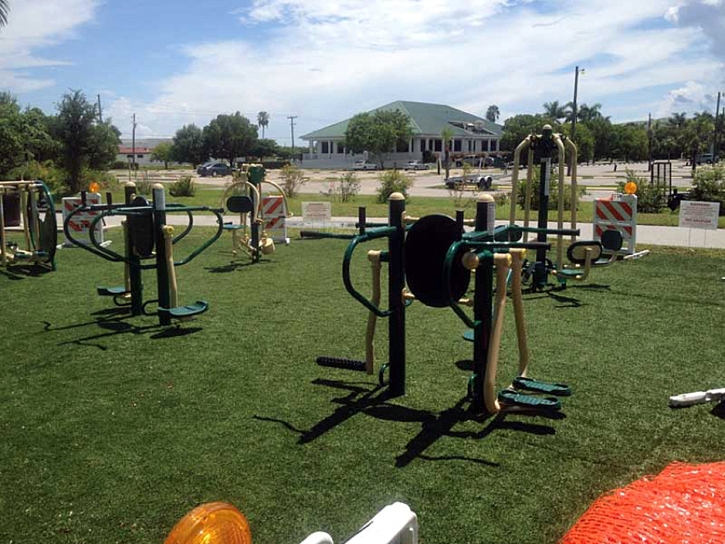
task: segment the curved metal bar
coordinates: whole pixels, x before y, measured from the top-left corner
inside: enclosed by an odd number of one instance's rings
[[[452,287],[450,278],[453,261],[460,247],[469,247],[469,242],[462,240],[453,243],[448,250],[444,261],[443,274],[443,282],[448,299],[448,304],[457,316],[470,328],[474,328],[475,324],[463,310],[456,300],[456,298],[452,292]]]
[[[112,262],[125,262],[125,258],[101,247],[97,242],[94,235],[94,231],[97,220],[100,220],[100,215],[91,223],[90,238],[93,247],[83,244],[73,237],[68,226],[71,219],[74,215],[83,211],[87,211],[87,208],[80,206],[69,213],[63,224],[63,231],[67,239],[74,245]]]
[[[292,217],[293,215],[290,210],[286,194],[280,185],[275,182],[270,181],[265,179],[262,183],[266,183],[271,185],[279,191],[283,198],[286,213],[286,217]]]
[[[188,256],[186,258],[174,263],[175,266],[182,266],[192,261],[197,256],[205,250],[217,240],[222,235],[224,226],[223,217],[220,210],[206,207],[201,208],[212,212],[216,215],[217,221],[217,230],[213,236]]]
[[[368,230],[365,234],[356,236],[349,244],[344,255],[342,268],[343,282],[348,293],[365,307],[379,317],[389,317],[393,313],[389,310],[382,310],[354,288],[350,276],[350,264],[355,249],[358,244],[379,238],[385,237],[396,232],[397,227],[384,227]]]
[[[517,196],[520,156],[521,152],[529,146],[531,141],[531,135],[529,135],[517,146],[514,152],[514,163],[512,173],[512,185],[511,200],[510,223],[511,225],[515,224],[515,220]]]

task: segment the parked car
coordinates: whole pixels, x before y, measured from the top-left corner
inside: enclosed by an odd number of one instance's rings
[[[202,165],[197,168],[197,174],[203,177],[211,176],[212,177],[232,175],[233,170],[230,166],[222,162],[212,161],[206,163]]]
[[[357,160],[353,165],[352,170],[374,170],[378,169],[377,164],[363,160]]]
[[[403,168],[405,170],[425,170],[429,169],[429,165],[417,160],[411,160],[406,163]]]
[[[719,158],[719,157],[715,156],[714,157],[712,153],[702,153],[698,158],[698,164],[712,164],[718,162]]]

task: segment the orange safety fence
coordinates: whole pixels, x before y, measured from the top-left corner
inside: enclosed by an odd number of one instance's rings
[[[623,488],[612,491],[598,498],[563,538],[559,544],[627,544],[631,543],[664,544],[688,544],[725,543],[725,461],[711,464],[692,465],[674,462],[655,477],[645,477]]]

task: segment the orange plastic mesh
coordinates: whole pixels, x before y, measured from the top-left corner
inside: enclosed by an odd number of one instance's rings
[[[631,543],[664,544],[688,544],[725,543],[725,462],[696,465],[677,463],[671,464],[655,477],[646,477],[623,488],[612,491],[597,499],[560,542],[560,544],[627,544]]]

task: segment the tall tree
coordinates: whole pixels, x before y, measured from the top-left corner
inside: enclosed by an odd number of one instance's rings
[[[500,113],[499,109],[497,105],[490,105],[487,110],[486,115],[486,119],[490,121],[496,123],[499,117],[500,117]]]
[[[111,119],[108,118],[102,122],[97,123],[92,127],[91,134],[91,140],[88,152],[87,161],[88,166],[92,169],[101,170],[106,170],[110,168],[115,161],[121,141],[120,136],[121,132],[117,127],[113,125]],[[95,103],[93,104],[94,111],[97,111]]]
[[[11,94],[3,91],[0,95],[0,174],[4,175],[21,162],[24,150],[24,125],[19,106],[15,97]]]
[[[396,150],[406,148],[412,135],[409,118],[406,114],[398,110],[378,110],[373,113],[368,112],[355,115],[349,122],[345,134],[345,147],[355,153],[360,153],[366,151],[374,155],[382,168],[387,154]]]
[[[554,121],[558,121],[562,119],[565,119],[567,114],[565,106],[561,105],[559,101],[556,100],[551,102],[547,102],[543,104],[544,111],[544,115]]]
[[[163,162],[165,169],[168,169],[168,163],[172,160],[173,148],[173,143],[168,141],[160,143],[153,148],[151,155],[151,160],[154,161]]]
[[[96,117],[96,110],[95,105],[88,102],[85,95],[79,90],[71,90],[71,92],[63,95],[61,102],[57,105],[58,113],[55,125],[56,136],[61,144],[61,153],[64,165],[69,177],[69,188],[72,194],[81,191],[81,178],[83,163],[91,148]]]
[[[532,133],[537,134],[541,133],[542,127],[546,124],[551,124],[555,132],[560,132],[560,126],[548,116],[544,114],[538,114],[534,115],[528,114],[523,114],[510,117],[505,121],[501,143],[501,149],[513,152],[525,137]]]
[[[226,159],[233,168],[235,159],[250,154],[257,140],[257,127],[251,124],[247,118],[237,112],[232,115],[220,114],[203,129],[204,144],[209,153],[217,159]]]
[[[447,126],[443,128],[441,132],[441,136],[444,152],[444,159],[445,177],[447,180],[450,176],[450,152],[451,142],[454,134],[451,128]]]
[[[260,160],[266,157],[272,157],[277,156],[278,146],[275,140],[269,139],[258,139],[251,151],[251,155],[260,159]]]
[[[257,121],[258,125],[262,130],[262,139],[265,135],[265,130],[269,123],[269,114],[265,111],[260,111],[257,116]]]
[[[174,161],[181,163],[190,163],[195,167],[199,164],[203,163],[209,156],[205,149],[202,129],[193,124],[184,125],[185,126],[178,130],[173,138],[173,145],[171,157]]]
[[[577,115],[577,120],[580,122],[585,123],[602,117],[601,110],[601,103],[596,103],[590,106],[583,102],[578,108]]]

